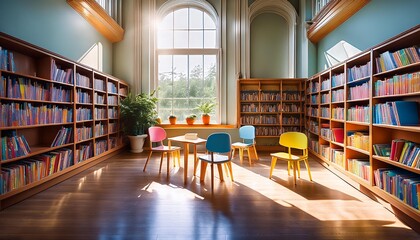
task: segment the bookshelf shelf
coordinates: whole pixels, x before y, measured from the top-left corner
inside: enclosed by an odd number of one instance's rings
[[[408,216],[419,221],[420,217],[420,211],[408,203],[401,200],[384,190],[381,186],[386,179],[394,179],[389,181],[396,181],[396,176],[400,177],[407,184],[418,184],[410,179],[420,178],[420,168],[416,168],[414,162],[416,158],[415,147],[407,148],[407,154],[398,158],[401,162],[389,160],[391,157],[375,156],[378,146],[390,147],[393,140],[403,139],[405,145],[409,146],[420,143],[420,123],[415,119],[420,118],[420,90],[417,86],[420,82],[420,56],[420,50],[415,48],[420,45],[420,25],[411,29],[373,48],[359,54],[336,66],[315,75],[307,80],[306,85],[307,90],[314,85],[324,85],[322,90],[323,94],[331,94],[331,104],[307,104],[306,108],[321,109],[325,112],[330,110],[331,119],[323,116],[311,117],[307,115],[306,119],[314,124],[325,124],[322,131],[326,133],[327,129],[342,128],[347,139],[342,143],[335,142],[322,135],[313,134],[310,129],[306,130],[312,146],[310,152],[349,177],[354,181],[365,187],[387,201]],[[362,166],[369,169],[369,174],[363,178],[351,172],[349,162],[355,163],[358,167]],[[405,125],[407,118],[414,119],[414,124]],[[403,126],[387,124],[393,124],[400,120]],[[400,191],[410,188],[409,186],[396,190]],[[411,113],[410,117],[404,117],[406,113]],[[307,92],[307,99],[313,96]],[[369,150],[364,149],[367,143]],[[331,86],[327,85],[331,78]],[[405,196],[412,193],[404,192]],[[420,186],[416,186],[418,192]],[[405,59],[402,52],[406,54]],[[357,137],[355,132],[359,132]],[[364,146],[362,150],[359,146]],[[347,120],[336,119],[342,118]]]
[[[87,167],[105,159],[124,147],[123,136],[119,130],[118,105],[119,98],[127,95],[128,85],[121,80],[69,60],[6,34],[0,32],[0,97],[1,111],[0,132],[1,136],[0,167],[1,171],[0,192],[0,209],[7,207],[79,172]],[[110,94],[112,103],[108,105],[106,100],[100,106],[95,104],[93,100],[94,94],[93,81],[94,77],[104,80],[102,96],[105,100]],[[102,123],[104,131],[96,134],[101,136],[95,138],[94,125],[98,122]],[[90,128],[91,133],[84,136],[78,136],[75,132],[85,128]],[[99,121],[95,121],[94,115],[95,111],[101,112]],[[107,131],[110,125],[114,129],[112,133]],[[113,86],[111,90],[106,89],[108,83]],[[111,112],[111,119],[108,118],[108,112]],[[37,176],[34,180],[28,175]]]

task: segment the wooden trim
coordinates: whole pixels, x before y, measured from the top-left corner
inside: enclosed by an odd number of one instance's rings
[[[318,13],[313,20],[313,24],[308,28],[307,35],[308,39],[314,43],[318,42],[327,35],[343,23],[363,7],[371,1],[369,0],[332,0]]]
[[[104,11],[104,9],[94,0],[67,0],[67,3],[71,6],[83,17],[97,30],[110,41],[113,43],[118,42],[122,40],[124,35],[124,31],[122,27]]]

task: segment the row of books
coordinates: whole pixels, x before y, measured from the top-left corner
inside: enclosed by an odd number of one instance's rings
[[[77,103],[91,103],[91,95],[87,92],[81,89],[77,89],[76,95]]]
[[[92,115],[92,110],[89,108],[84,108],[80,107],[76,109],[76,121],[84,121],[93,120]]]
[[[300,125],[300,118],[298,117],[288,116],[290,117],[283,117],[282,120],[282,124],[293,125]]]
[[[108,116],[110,119],[114,119],[118,118],[118,109],[114,107],[110,107],[112,108],[108,108]]]
[[[81,141],[89,139],[93,137],[92,128],[93,127],[87,126],[81,126],[83,127],[78,127],[76,128],[75,137],[75,141]]]
[[[281,134],[281,130],[280,127],[256,127],[256,135],[259,136],[279,136]]]
[[[340,102],[344,101],[344,89],[337,89],[339,90],[335,90],[331,92],[331,101],[334,102]]]
[[[336,164],[342,168],[345,169],[345,157],[344,150],[342,149],[335,149],[331,148],[331,154],[330,152],[331,157],[330,161]]]
[[[319,126],[318,122],[311,120],[307,122],[307,126],[310,132],[312,132],[318,134],[319,130]]]
[[[94,108],[94,113],[95,119],[106,119],[107,115],[107,109],[105,108]]]
[[[295,101],[300,101],[301,99],[301,94],[299,92],[295,91],[283,91],[282,94],[282,100]]]
[[[37,155],[27,159],[18,162],[14,162],[10,164],[6,165],[2,165],[1,172],[1,179],[0,194],[3,194],[26,185],[40,180],[45,177],[60,171],[73,165],[73,153],[71,149],[64,148],[55,151],[43,154]]]
[[[104,95],[97,92],[94,92],[94,102],[97,104],[105,104],[105,99],[106,99]]]
[[[331,113],[331,117],[334,119],[340,120],[344,120],[344,108],[342,107],[334,107],[333,109],[332,107]]]
[[[9,49],[2,48],[0,45],[0,70],[5,70],[9,71],[14,72],[16,71],[16,67],[14,59],[14,54],[13,52],[8,50]]]
[[[326,118],[330,118],[330,108],[328,107],[321,107],[320,109],[321,113],[321,117]]]
[[[52,80],[56,80],[55,81],[69,84],[73,84],[73,68],[61,69],[61,66],[57,65],[54,58],[53,60],[52,58],[51,65],[51,76]]]
[[[420,203],[419,195],[420,193],[420,179],[418,175],[414,173],[406,171],[402,169],[379,168],[374,171],[375,183],[378,187],[395,196],[402,201],[416,209],[419,209]]]
[[[69,123],[73,121],[73,112],[71,108],[60,106],[48,104],[42,104],[33,106],[32,103],[24,102],[26,103],[2,103],[0,106],[0,116],[1,120],[0,123],[0,127],[23,126],[43,124],[64,123]]]
[[[382,80],[377,80],[374,85],[375,85],[375,96],[380,96],[393,95],[420,92],[420,72],[415,72],[413,73],[409,73],[401,75],[396,75],[391,78],[386,79]]]
[[[369,83],[367,82],[363,83],[363,84],[351,87],[349,87],[348,95],[348,99],[351,100],[364,99],[369,98],[370,94],[370,90]]]
[[[310,103],[313,104],[318,104],[319,102],[319,95],[311,95],[310,98]]]
[[[347,120],[350,121],[354,121],[368,123],[370,122],[369,118],[370,116],[369,111],[369,106],[354,106],[347,109]]]
[[[319,92],[320,87],[319,82],[315,81],[311,82],[308,90],[306,90],[310,93],[314,93]]]
[[[401,49],[394,52],[386,51],[380,54],[380,56],[375,59],[376,63],[376,67],[377,73],[378,73],[391,70],[400,67],[406,66],[415,63],[420,62],[420,48],[416,46],[412,46],[407,48]]]
[[[330,103],[330,93],[324,93],[326,94],[321,94],[321,102],[322,104],[329,103]]]
[[[318,117],[318,109],[317,107],[313,107],[311,106],[307,108],[307,115],[310,116],[314,117]]]
[[[331,86],[332,88],[344,85],[345,83],[345,74],[343,73],[339,73],[341,74],[336,74],[332,76],[331,81]]]
[[[48,101],[67,102],[71,102],[72,92],[70,88],[66,87],[53,85],[46,82],[35,81],[31,79],[22,77],[10,76],[1,76],[0,93],[0,97],[4,97],[22,99],[33,100]]]
[[[362,150],[369,151],[369,136],[368,132],[358,131],[347,131],[347,144],[348,146],[352,146]]]
[[[70,143],[71,141],[72,143],[72,129],[71,127],[67,128],[68,127],[62,127],[58,132],[55,137],[51,145],[51,147],[55,147]]]
[[[313,138],[309,138],[308,143],[308,148],[317,153],[319,153],[319,141],[317,139]]]
[[[299,104],[282,104],[281,109],[283,112],[284,113],[300,113],[301,111],[301,105]]]
[[[118,92],[116,84],[112,82],[107,82],[107,87],[108,93],[111,93],[118,94]]]
[[[352,173],[367,181],[371,180],[370,179],[369,174],[370,176],[370,171],[371,167],[370,164],[369,159],[347,159],[347,170]]]
[[[118,124],[115,122],[111,122],[108,124],[109,132],[110,133],[116,133],[118,130]]]
[[[6,160],[28,155],[31,151],[30,147],[27,141],[23,135],[18,136],[16,132],[17,131],[9,131],[6,136],[2,136],[1,139],[1,152],[2,150],[1,160]]]
[[[321,83],[321,90],[329,90],[331,86],[331,82],[330,79],[324,79],[326,80],[322,80]]]
[[[105,81],[101,79],[95,79],[94,82],[94,86],[95,90],[105,91],[106,90],[105,87]]]
[[[277,101],[281,100],[281,95],[279,91],[264,91],[263,93],[262,91],[260,97],[261,101]]]
[[[91,88],[90,79],[90,78],[79,73],[76,73],[76,85],[79,86],[89,88]]]
[[[401,126],[411,126],[419,124],[418,107],[417,102],[413,101],[395,101],[391,102],[381,103],[375,105],[373,109],[374,116],[373,121],[377,124],[385,124]]]
[[[364,65],[360,66],[355,66],[351,68],[348,68],[347,72],[348,74],[348,78],[347,80],[349,83],[355,81],[355,80],[359,80],[370,76],[371,72],[370,71],[371,67],[371,63],[370,61]]]
[[[108,141],[106,140],[100,140],[95,142],[95,152],[96,154],[94,155],[99,155],[107,151],[108,149]]]
[[[420,145],[417,143],[409,141],[402,139],[394,139],[391,143],[390,150],[389,159],[393,161],[396,161],[408,166],[415,168],[420,168]]]
[[[107,99],[109,105],[118,105],[118,97],[116,96],[108,96]]]
[[[75,151],[74,158],[75,163],[79,163],[84,161],[92,157],[93,157],[93,147],[92,143],[88,143],[90,144],[85,144],[79,145],[77,146]]]
[[[103,136],[103,135],[107,134],[107,129],[106,125],[105,125],[100,122],[96,124],[95,125],[95,137]]]
[[[331,149],[329,145],[321,144],[320,143],[319,148],[320,152],[319,153],[320,155],[327,159],[330,159],[330,155]]]
[[[240,99],[243,101],[259,101],[259,92],[257,91],[241,91],[240,95]]]

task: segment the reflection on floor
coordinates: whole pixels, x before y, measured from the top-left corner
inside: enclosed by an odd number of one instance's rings
[[[419,235],[399,221],[390,211],[352,187],[312,159],[309,161],[314,182],[310,182],[305,167],[301,168],[301,178],[294,187],[292,177],[287,176],[286,163],[279,161],[273,174],[273,179],[268,179],[270,164],[270,154],[260,153],[260,160],[253,162],[252,166],[245,160],[241,166],[238,158],[234,158],[233,171],[235,182],[231,182],[225,172],[225,181],[220,183],[216,169],[215,189],[212,196],[210,188],[210,174],[207,174],[204,183],[200,183],[199,178],[193,176],[192,154],[190,160],[187,185],[183,184],[183,167],[171,167],[170,179],[166,178],[166,164],[163,164],[162,174],[158,173],[160,156],[156,155],[151,160],[146,172],[142,171],[148,153],[134,154],[126,152],[108,160],[45,191],[0,212],[0,239],[212,239],[383,239],[419,239]]]

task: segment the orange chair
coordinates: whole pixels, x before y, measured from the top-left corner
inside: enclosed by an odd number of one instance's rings
[[[171,154],[173,158],[177,157],[178,161],[178,165],[180,165],[180,147],[172,146],[166,146],[163,144],[163,140],[165,140],[167,136],[166,132],[163,128],[154,126],[156,127],[151,127],[148,129],[149,133],[150,141],[150,148],[151,150],[149,154],[146,162],[144,166],[143,171],[145,171],[148,163],[154,151],[155,152],[160,152],[161,154],[159,173],[161,173],[162,163],[165,153],[167,156],[167,176],[169,179],[169,166],[170,158],[169,154]],[[157,146],[153,147],[153,143],[156,143]],[[175,161],[174,164],[175,166]]]
[[[272,157],[269,178],[271,178],[275,166],[278,159],[283,160],[288,162],[288,174],[290,177],[290,168],[293,168],[294,183],[296,186],[296,170],[298,171],[298,175],[300,179],[300,162],[303,161],[308,171],[310,182],[312,179],[308,161],[308,140],[306,135],[302,133],[298,132],[287,132],[280,135],[279,144],[287,148],[287,152],[279,152],[270,154]],[[292,149],[297,149],[302,151],[302,155],[298,155],[292,154]]]

